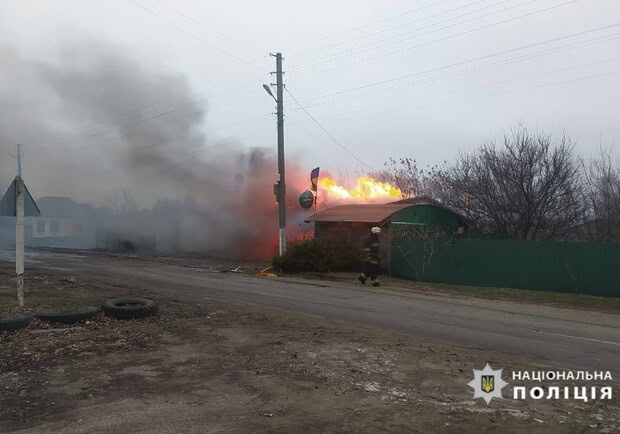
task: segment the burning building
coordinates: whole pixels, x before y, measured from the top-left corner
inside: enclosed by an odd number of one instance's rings
[[[382,235],[381,254],[383,264],[389,264],[389,254],[391,246],[392,234],[397,228],[413,227],[426,228],[440,228],[449,232],[463,234],[470,225],[467,219],[430,198],[423,196],[380,204],[353,204],[341,205],[327,208],[307,218],[305,222],[315,222],[314,232],[315,238],[325,237],[340,238],[355,244],[361,244],[368,237],[370,230],[374,225],[383,228]]]

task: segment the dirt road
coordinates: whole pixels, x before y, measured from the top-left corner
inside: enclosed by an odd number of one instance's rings
[[[620,432],[620,409],[617,401],[493,400],[490,405],[472,398],[472,369],[482,369],[487,362],[505,371],[561,368],[611,370],[618,379],[620,326],[617,315],[478,300],[437,297],[387,288],[378,291],[342,284],[279,278],[275,279],[216,272],[211,265],[183,267],[155,262],[88,255],[40,255],[27,271],[31,299],[38,291],[60,295],[83,291],[89,296],[105,297],[122,293],[147,294],[157,299],[162,307],[160,317],[126,323],[100,317],[88,325],[48,331],[38,322],[21,332],[1,335],[0,376],[0,430],[91,432],[317,431],[340,432],[478,432],[487,430],[540,432],[559,431]],[[11,263],[0,264],[0,296],[13,292]],[[503,396],[510,399],[515,382],[505,376],[509,384]],[[614,394],[620,391],[614,379]]]
[[[246,274],[211,272],[206,268],[189,268],[154,262],[119,260],[97,256],[48,256],[40,257],[49,266],[85,273],[95,276],[113,276],[132,287],[146,287],[167,290],[177,295],[184,294],[215,300],[281,309],[289,312],[316,315],[327,319],[343,321],[390,330],[398,330],[436,341],[467,346],[485,350],[500,351],[523,358],[547,363],[554,366],[576,369],[612,370],[620,377],[620,316],[596,312],[472,299],[458,299],[389,288],[377,289],[353,284],[286,278],[259,278]]]

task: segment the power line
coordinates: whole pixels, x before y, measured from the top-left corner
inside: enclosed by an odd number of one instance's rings
[[[317,39],[304,43],[288,47],[283,51],[289,51],[299,47],[311,45],[322,41],[336,37],[359,30],[365,28],[379,24],[413,13],[435,6],[439,4],[447,2],[447,0],[441,0],[422,7],[406,11],[383,19],[359,26],[346,30],[324,37]]]
[[[222,129],[228,128],[232,126],[236,126],[240,124],[244,124],[250,122],[250,123],[254,123],[259,120],[273,116],[271,115],[273,114],[269,113],[268,114],[264,114],[240,120],[230,123],[222,125],[217,125],[216,128],[221,130]]]
[[[367,34],[343,41],[337,42],[333,44],[302,52],[289,55],[289,57],[294,57],[303,55],[314,52],[321,51],[340,45],[374,36],[417,23],[421,22],[443,15],[481,3],[487,2],[490,0],[478,0],[478,1],[451,9],[412,21],[375,32]],[[436,22],[425,27],[414,29],[417,31],[450,21],[493,7],[509,2],[514,0],[503,0],[498,3],[490,5],[441,21]],[[413,32],[407,32],[402,34],[393,36],[382,40],[373,42],[373,44],[408,34]]]
[[[52,144],[57,145],[73,141],[92,137],[107,133],[113,130],[101,131],[90,134],[88,131],[94,128],[107,125],[136,113],[137,114],[142,112],[146,109],[153,107],[161,103],[178,97],[182,97],[179,102],[186,98],[181,96],[188,94],[186,97],[194,96],[205,92],[203,91],[196,93],[193,89],[188,89],[183,91],[162,99],[156,100],[146,105],[134,108],[118,115],[89,125],[82,130],[82,132],[71,138]],[[128,124],[140,123],[168,113],[161,113],[147,119],[142,119]],[[229,80],[216,86],[209,90],[212,90],[234,82],[234,80]],[[266,59],[267,55],[256,59],[246,64],[250,66],[260,60]],[[222,76],[229,76],[234,70],[225,73],[210,80],[216,79]],[[130,0],[144,9],[147,9],[133,0]],[[216,97],[229,92],[226,92],[215,95]],[[189,104],[185,104],[177,109],[183,108]],[[238,77],[241,78],[248,73],[247,72]],[[40,147],[46,145],[36,145],[33,147]],[[232,92],[238,88],[232,88]],[[262,74],[262,77],[268,74]],[[174,109],[169,112],[178,110]],[[208,79],[205,84],[209,81]]]
[[[208,149],[212,149],[221,144],[231,139],[238,140],[245,137],[254,136],[256,132],[272,128],[271,124],[256,128],[249,128],[246,126],[236,131],[234,136],[230,135],[226,137],[219,139],[205,147],[202,148],[203,150]],[[197,150],[201,149],[199,145],[191,147],[176,148],[164,151],[159,150],[158,155],[166,155],[179,153],[179,151],[184,152],[188,150]],[[112,170],[96,170],[93,172],[90,168],[88,173],[105,174],[111,174],[124,172],[126,170],[117,168]],[[133,151],[151,148],[154,144],[149,144],[141,146],[132,146],[131,149]],[[171,143],[175,143],[176,139],[175,138],[162,142],[158,142],[157,145],[167,145]],[[65,175],[61,172],[54,174],[48,174],[48,177],[61,177]],[[107,153],[106,156],[120,156],[124,152]],[[244,122],[249,125],[257,121],[251,122]],[[270,116],[270,114],[265,114],[263,118]],[[238,135],[241,131],[245,134]],[[250,121],[251,119],[245,120]]]
[[[253,128],[248,130],[248,126],[257,123],[257,122],[270,116],[272,114],[263,114],[263,115],[245,119],[234,123],[237,125],[244,125],[244,127],[236,130],[235,135],[242,131],[247,133],[241,137],[245,137],[250,132],[264,129],[267,127]],[[203,147],[203,149],[208,148],[213,148],[231,138],[231,136],[228,136],[211,143],[207,147]],[[152,148],[154,144],[146,144],[148,145],[136,146],[132,146],[131,149],[133,151]],[[176,142],[175,138],[162,142],[158,142],[157,145],[165,145]],[[202,146],[196,146],[190,147],[184,146],[180,150],[193,149],[197,149]],[[179,148],[170,149],[170,152],[175,152],[179,151]],[[158,155],[167,155],[167,152],[159,152]],[[111,155],[120,155],[120,152]]]
[[[89,131],[101,127],[105,127],[125,118],[130,118],[135,114],[148,115],[148,110],[152,107],[154,111],[156,106],[167,101],[178,102],[189,101],[176,109],[179,109],[196,102],[204,101],[222,96],[252,84],[268,75],[269,74],[265,73],[262,75],[210,96],[196,100],[189,100],[207,91],[207,90],[197,92],[193,89],[189,88],[183,91],[167,97],[156,100],[146,105],[133,108],[120,114],[101,121],[95,122],[81,129],[81,131],[59,142],[53,143],[54,146],[92,137],[109,131]],[[208,89],[208,92],[228,84],[235,83],[235,80],[230,80]],[[174,105],[165,104],[157,110],[160,110],[168,106],[174,107]],[[46,145],[35,145],[34,147],[48,146]],[[241,78],[248,74],[244,74],[236,78]],[[120,126],[130,126],[132,123]],[[136,122],[141,122],[139,118]]]
[[[85,139],[102,135],[115,131],[119,129],[138,124],[159,118],[188,106],[192,105],[195,101],[164,112],[155,114],[147,118],[128,123],[117,127],[86,136],[80,137],[62,142],[54,143],[57,145],[80,139]],[[599,28],[562,37],[529,45],[527,46],[492,54],[480,58],[472,59],[462,62],[457,63],[459,64],[466,63],[472,61],[505,53],[512,51],[546,43],[595,31],[620,25],[619,23],[608,26],[604,26]],[[317,98],[322,98],[336,94],[347,92],[354,90],[377,85],[396,80],[446,68],[457,65],[457,64],[450,65],[434,69],[429,71],[425,71],[380,82],[341,91],[319,97]],[[171,121],[175,122],[192,114],[197,113],[194,111]],[[234,88],[229,91],[225,91],[214,96],[217,97],[235,90],[237,90]]]
[[[467,13],[441,21],[410,31],[359,46],[329,55],[304,64],[299,64],[296,68],[302,68],[309,64],[312,66],[328,62],[340,58],[359,54],[399,43],[405,41],[438,32],[472,22],[494,15],[523,6],[541,1],[542,0],[529,0],[518,4],[483,15],[426,32],[417,34],[406,38],[380,45],[383,42],[423,30],[470,14],[471,13]],[[495,6],[512,0],[504,0],[492,6]],[[489,8],[487,7],[481,9]]]
[[[329,209],[329,205],[328,207],[325,202],[318,198],[318,195],[315,195],[316,200],[321,203],[321,204],[324,208],[325,209]]]
[[[177,122],[190,116],[198,114],[202,112],[205,109],[201,107],[199,109],[188,112],[176,118],[152,125],[138,130],[125,132],[125,136],[130,135],[135,135],[141,133],[172,123]],[[94,142],[83,146],[70,148],[70,150],[84,149],[96,145],[119,140],[124,137],[115,137],[117,138],[112,138]],[[225,103],[239,98],[248,94],[258,92],[258,88],[251,91],[233,98],[223,103]],[[122,127],[111,129],[102,133],[97,134],[92,137],[99,136],[110,132],[119,131]],[[133,125],[159,117],[159,115],[131,124]],[[168,114],[179,109],[177,109],[164,114]]]
[[[233,54],[214,45],[194,34],[188,31],[169,20],[135,0],[128,0],[133,3],[147,12],[157,17],[168,24],[187,35],[194,39],[215,50],[225,55],[233,58],[241,62],[245,63],[249,65],[249,62]]]
[[[196,100],[192,100],[186,103],[168,110],[151,115],[151,116],[112,127],[105,130],[53,143],[48,145],[57,146],[73,142],[78,140],[82,140],[100,136],[125,128],[144,123],[167,115],[178,111],[184,108],[196,105],[198,103],[210,99],[226,95],[247,86],[255,83],[257,80],[256,78],[242,85],[219,93],[213,96]],[[252,90],[242,94],[211,107],[217,107],[221,105],[258,91],[256,88]],[[173,120],[175,121],[186,118],[188,116],[201,112],[205,109],[201,106],[200,108]],[[36,146],[38,147],[49,146],[44,144]],[[113,118],[110,122],[114,120]]]
[[[146,109],[157,105],[162,102],[174,99],[185,94],[190,94],[187,96],[198,95],[192,90],[188,89],[165,98],[157,100],[144,106],[138,107],[103,121],[96,122],[88,126],[80,133],[75,137],[53,144],[55,145],[100,135],[112,131],[110,130],[88,134],[87,131],[99,126],[104,126],[134,113],[139,113]],[[177,26],[134,0],[130,0],[135,4],[150,13],[158,17],[187,34],[216,49],[218,49],[205,41]],[[267,54],[250,62],[246,62],[241,59],[247,66],[251,66],[258,61],[267,58]],[[140,123],[166,114],[168,113],[161,113],[149,118],[137,121],[134,123]],[[219,85],[218,85],[211,89],[212,90],[218,87],[234,82],[234,80],[229,80]],[[224,76],[228,77],[233,70],[216,77],[214,79]],[[163,1],[157,0],[169,7],[173,9],[173,7],[164,3]],[[189,104],[186,104],[178,108],[183,108]],[[35,147],[39,147],[43,145],[35,145]],[[244,73],[240,78],[248,73]],[[262,77],[267,74],[262,74],[261,77]],[[203,93],[202,91],[197,94]],[[230,90],[236,90],[234,88]],[[176,111],[176,109],[170,111]],[[87,134],[86,136],[81,134]],[[185,98],[184,96],[181,101]],[[128,124],[132,125],[133,123]]]
[[[494,62],[483,65],[449,73],[435,77],[431,77],[421,80],[407,83],[362,94],[357,94],[334,100],[330,100],[320,103],[305,105],[305,108],[313,107],[351,99],[374,95],[385,92],[437,81],[447,78],[453,78],[495,67],[501,66],[545,56],[583,47],[616,40],[620,37],[620,33],[615,33],[610,35],[594,38],[589,40],[576,42],[562,46],[514,57],[509,59]],[[328,94],[316,97],[309,101],[322,99],[333,96],[375,86],[396,80],[386,80]],[[409,77],[421,75],[452,67],[454,64],[441,67],[412,74]],[[479,59],[467,60],[466,63]]]
[[[361,110],[347,113],[357,113],[353,116],[339,116],[329,118],[330,121],[349,119],[366,116],[374,116],[403,111],[428,107],[472,100],[488,97],[497,96],[518,92],[565,84],[597,78],[601,78],[610,76],[620,74],[620,70],[603,73],[584,76],[561,81],[557,81],[499,92],[483,95],[478,95],[473,97],[457,99],[440,102],[421,105],[408,106],[393,108],[389,110],[383,110],[363,113]],[[451,92],[442,95],[465,92],[506,83],[533,77],[530,76],[487,85],[480,86],[463,90]],[[433,96],[422,100],[434,99],[438,96]],[[289,123],[289,125],[294,125],[302,121]],[[549,73],[538,74],[544,75]],[[619,59],[611,59],[610,61]]]
[[[159,127],[182,120],[190,116],[198,114],[203,111],[202,106],[200,109],[191,111],[173,119],[151,125],[142,129],[126,131],[122,137],[114,137],[89,143],[85,145],[77,147],[66,147],[66,151],[74,151],[92,147],[100,144],[112,142],[124,139],[129,136],[131,136],[146,132]],[[221,105],[233,100],[237,99],[250,93],[258,92],[258,90],[256,89],[249,92],[230,99],[220,104]],[[122,127],[115,128],[93,136],[97,136],[112,132],[119,131]],[[59,145],[66,142],[58,142]],[[46,145],[38,145],[42,147]]]
[[[299,102],[287,87],[286,90],[295,102],[314,122],[331,140],[347,152],[356,159],[360,163],[376,172],[379,171],[363,161],[345,146],[332,136],[305,108],[303,108]]]
[[[331,68],[321,70],[313,73],[309,73],[296,78],[300,78],[315,75],[346,67],[368,62],[407,51],[441,42],[478,31],[493,27],[510,22],[538,14],[554,9],[581,1],[582,0],[572,0],[567,2],[542,9],[518,16],[479,27],[431,41],[413,46],[390,52],[379,55],[369,58],[336,66]],[[304,68],[314,66],[315,64],[304,66]],[[331,60],[326,60],[319,63],[324,63]]]
[[[171,5],[161,0],[156,0],[160,3],[167,7],[186,18],[206,29],[223,37],[239,44],[250,48],[256,51],[260,52],[262,51],[251,45],[236,39],[213,28],[195,19],[189,15],[185,13]]]
[[[468,59],[439,67],[404,75],[343,90],[324,95],[316,98],[322,98],[337,95],[393,82],[405,79],[454,67],[483,60],[494,57],[543,45],[571,38],[585,35],[591,33],[609,29],[620,26],[620,22],[602,26],[584,31],[545,40],[505,50],[474,58]]]

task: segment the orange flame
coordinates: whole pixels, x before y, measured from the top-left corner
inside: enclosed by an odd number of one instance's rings
[[[320,190],[319,195],[323,195],[324,200],[364,202],[369,201],[371,202],[389,199],[399,199],[403,197],[400,189],[385,182],[379,182],[370,177],[358,177],[355,188],[349,190],[328,177],[324,177],[319,180],[318,186]]]

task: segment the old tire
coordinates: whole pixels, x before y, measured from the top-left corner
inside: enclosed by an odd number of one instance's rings
[[[118,319],[128,319],[143,318],[157,314],[157,306],[153,300],[147,298],[137,297],[120,297],[117,298],[106,300],[103,304],[104,313],[108,316]]]
[[[46,322],[52,322],[66,324],[72,324],[90,319],[96,315],[100,310],[100,308],[96,306],[89,306],[81,310],[76,311],[54,312],[40,312],[36,314],[37,318]]]
[[[27,327],[30,323],[32,319],[30,315],[17,314],[11,317],[0,317],[0,332],[5,331],[13,331]]]

